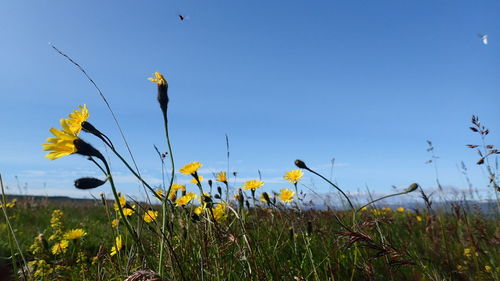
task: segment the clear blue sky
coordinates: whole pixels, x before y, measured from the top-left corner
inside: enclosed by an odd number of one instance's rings
[[[257,178],[260,169],[268,191],[289,186],[281,179],[283,172],[294,168],[293,161],[299,157],[329,177],[331,159],[335,157],[334,179],[347,191],[354,192],[367,186],[374,191],[389,192],[392,185],[405,186],[415,181],[431,190],[435,185],[433,166],[424,164],[430,156],[426,149],[426,140],[432,140],[436,148],[441,184],[459,189],[467,186],[456,165],[465,161],[471,178],[477,188],[486,189],[486,179],[482,170],[474,164],[478,156],[464,145],[478,142],[478,137],[468,130],[471,115],[475,113],[490,130],[489,143],[499,145],[500,118],[500,40],[499,1],[426,0],[422,1],[73,1],[1,1],[0,6],[0,95],[0,170],[11,194],[17,192],[16,175],[21,185],[27,184],[29,193],[56,195],[89,196],[71,187],[74,178],[99,174],[90,162],[79,156],[66,157],[53,161],[44,158],[41,145],[50,134],[48,128],[59,126],[58,120],[81,104],[87,104],[91,114],[90,122],[107,134],[126,152],[110,114],[92,86],[76,68],[50,48],[49,41],[81,63],[105,93],[123,127],[142,172],[154,183],[158,183],[160,167],[152,144],[166,150],[160,111],[155,100],[156,86],[145,79],[157,70],[164,73],[170,85],[170,126],[177,167],[191,161],[202,161],[206,172],[225,169],[225,134],[230,135],[231,171],[238,171],[243,179]],[[138,194],[139,187],[118,161],[112,158],[120,189],[129,194]],[[314,177],[316,192],[328,192],[328,187]],[[489,34],[489,45],[482,45],[477,33]],[[99,148],[103,147],[96,139],[85,137]],[[93,191],[109,193],[109,185]],[[179,21],[178,14],[188,16],[187,20]],[[304,182],[311,184],[311,178],[307,175]]]

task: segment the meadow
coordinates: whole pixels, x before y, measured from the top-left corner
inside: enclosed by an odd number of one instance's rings
[[[197,172],[203,164],[195,161],[176,167],[168,130],[168,83],[162,74],[156,72],[150,80],[156,85],[158,100],[165,126],[167,152],[157,154],[165,169],[165,183],[159,186],[150,185],[104,133],[90,123],[88,107],[82,105],[60,120],[61,128],[50,128],[52,135],[43,146],[51,160],[80,155],[103,173],[102,178],[84,177],[75,180],[75,188],[88,189],[104,186],[112,191],[112,197],[107,199],[103,192],[100,198],[84,204],[66,204],[47,201],[19,200],[6,199],[2,183],[2,203],[0,225],[1,279],[7,280],[309,280],[500,280],[500,229],[498,209],[488,214],[456,204],[445,210],[435,208],[431,197],[416,183],[409,183],[407,188],[380,198],[372,198],[367,202],[356,202],[338,186],[300,160],[295,161],[296,169],[285,172],[283,176],[290,186],[275,192],[260,192],[264,182],[260,179],[245,181],[242,186],[230,186],[230,171],[221,171],[204,180]],[[142,185],[151,200],[138,203],[117,188],[107,159],[91,144],[79,137],[84,133],[105,145]],[[316,210],[307,206],[300,183],[305,173],[315,176],[339,195],[342,204],[332,209]],[[480,135],[484,145],[469,145],[480,154],[477,165],[485,165],[490,181],[488,188],[498,190],[494,161],[498,151],[483,141],[489,131],[473,116],[471,130]],[[383,205],[386,198],[420,192],[423,205],[418,208],[390,208]],[[187,192],[186,186],[175,182],[175,173],[186,175],[199,192]]]

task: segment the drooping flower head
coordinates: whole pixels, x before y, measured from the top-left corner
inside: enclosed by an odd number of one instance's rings
[[[279,199],[283,202],[289,202],[293,201],[293,197],[295,193],[295,192],[289,189],[282,189],[280,190]]]
[[[216,174],[216,181],[224,183],[227,183],[227,177],[226,172],[220,172]]]
[[[183,206],[189,203],[189,202],[197,197],[195,193],[191,192],[188,192],[187,194],[177,199],[175,202],[177,206]]]
[[[302,178],[304,173],[303,172],[301,169],[295,169],[297,170],[292,170],[288,172],[285,173],[284,178],[286,180],[291,183],[295,184]]]
[[[45,139],[48,143],[42,145],[44,151],[52,151],[45,156],[45,157],[49,159],[54,160],[63,156],[69,155],[78,152],[74,142],[78,139],[75,135],[71,133],[68,126],[64,120],[65,119],[60,119],[63,130],[59,130],[51,127],[50,131],[55,137]]]
[[[245,182],[244,181],[244,185],[243,190],[255,190],[263,186],[264,184],[264,182],[259,180],[250,180]]]
[[[68,119],[64,119],[67,125],[68,125],[69,131],[73,133],[76,137],[79,134],[82,128],[82,123],[86,121],[88,121],[87,120],[89,116],[89,112],[85,104],[83,105],[85,106],[78,106],[80,110],[74,110],[71,114],[70,112],[69,117]]]
[[[146,211],[143,218],[145,222],[149,223],[153,221],[157,218],[158,214],[158,211],[151,210],[147,210],[149,211]]]
[[[79,239],[83,237],[87,234],[83,229],[74,229],[65,233],[63,237],[67,240],[75,240]]]
[[[202,166],[202,164],[198,162],[192,162],[187,164],[179,170],[180,172],[181,173],[187,175],[192,175],[196,173],[198,169]]]

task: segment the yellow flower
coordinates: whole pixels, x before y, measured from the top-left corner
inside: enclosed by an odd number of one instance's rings
[[[126,204],[126,199],[124,195],[121,195],[119,198],[119,202],[121,207],[123,208]],[[115,210],[119,210],[119,208],[116,202],[114,204],[114,208]]]
[[[176,202],[175,202],[177,206],[183,206],[189,203],[189,202],[197,197],[195,193],[191,192],[188,192],[187,194],[183,196],[176,200]]]
[[[157,218],[158,214],[158,211],[151,210],[147,210],[149,211],[146,211],[143,218],[145,222],[149,223],[153,221]]]
[[[80,110],[75,110],[70,114],[69,115],[69,119],[65,119],[66,124],[68,125],[69,131],[73,133],[76,137],[79,134],[82,128],[81,123],[86,121],[87,120],[89,116],[89,112],[85,104],[82,108],[82,106],[78,106]]]
[[[126,216],[131,216],[135,211],[133,209],[129,208],[123,208],[123,214]]]
[[[402,207],[400,207],[396,209],[396,211],[401,213],[405,211],[406,210]]]
[[[186,190],[185,185],[177,184],[173,184],[171,188],[172,191],[176,191],[180,189],[181,191],[185,191]]]
[[[155,192],[155,193],[159,198],[163,198],[164,196],[164,191],[161,189],[157,189]]]
[[[492,271],[492,267],[488,265],[484,266],[485,271],[487,272],[491,272]]]
[[[54,160],[63,156],[69,155],[78,152],[73,142],[78,138],[74,135],[70,131],[68,126],[64,120],[65,119],[61,119],[61,124],[64,130],[59,130],[51,127],[50,131],[56,138],[48,138],[45,140],[49,143],[42,145],[44,151],[53,151],[44,156],[49,159]]]
[[[288,172],[285,173],[284,178],[286,180],[291,183],[296,184],[303,176],[303,171],[299,169],[295,169],[297,170],[292,170]]]
[[[216,174],[216,181],[223,182],[223,183],[227,183],[227,177],[226,172],[220,172]]]
[[[205,211],[206,207],[206,203],[203,204],[194,209],[194,213],[199,216]]]
[[[422,221],[422,217],[417,215],[416,218],[417,221],[420,222]]]
[[[64,239],[69,240],[76,240],[81,238],[87,234],[83,229],[74,229],[69,231],[64,234]]]
[[[10,202],[8,203],[5,203],[5,207],[8,208],[14,208],[16,204],[17,200],[15,199]],[[0,209],[3,208],[3,204],[0,204]]]
[[[458,271],[463,271],[464,269],[465,268],[461,265],[457,265],[456,267]]]
[[[198,162],[193,162],[186,164],[184,167],[179,170],[181,174],[190,175],[196,173],[198,169],[202,166],[202,164]]]
[[[289,189],[281,189],[280,192],[279,197],[282,202],[289,202],[293,201],[293,197],[295,193],[295,192]]]
[[[216,205],[216,207],[212,209],[214,219],[217,221],[221,221],[225,219],[227,217],[226,213],[226,209],[227,209],[226,205],[222,203]]]
[[[67,246],[68,248],[69,242],[67,240],[63,240],[55,244],[52,248],[52,254],[57,255],[66,252]]]
[[[469,248],[465,248],[463,254],[465,256],[468,258],[470,258],[472,255],[472,249]]]
[[[389,207],[384,207],[383,209],[382,207],[382,211],[387,212],[389,212],[393,210]]]
[[[152,75],[155,77],[149,78],[147,79],[150,81],[156,83],[159,85],[166,85],[167,83],[167,82],[162,74],[158,72],[156,72]]]
[[[366,211],[367,209],[366,205],[365,207],[361,208],[361,211]]]
[[[192,181],[189,181],[193,184],[199,184],[197,183],[202,182],[204,178],[202,177],[204,176],[198,176],[198,178],[199,182],[194,178],[190,180]]]
[[[117,254],[122,248],[122,240],[121,235],[115,238],[115,244],[116,245],[112,246],[110,255],[113,256]]]
[[[377,209],[373,209],[371,210],[374,215],[377,216],[382,214],[383,212]]]
[[[243,190],[254,190],[263,186],[264,184],[264,182],[259,180],[250,180],[245,182],[244,181],[244,185]]]
[[[119,224],[119,220],[117,219],[113,219],[111,223],[112,227],[117,227]]]
[[[171,191],[168,198],[172,201],[175,201],[177,197],[177,192],[175,191]]]

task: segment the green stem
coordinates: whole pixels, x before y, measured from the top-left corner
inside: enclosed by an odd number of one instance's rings
[[[399,193],[387,195],[380,198],[374,200],[364,205],[356,210],[356,212],[358,212],[365,207],[379,201],[387,198],[396,196],[403,195],[407,193],[408,193],[408,191],[404,191]]]
[[[168,147],[168,151],[171,164],[171,174],[169,186],[164,198],[162,202],[162,210],[163,214],[162,219],[162,233],[165,233],[165,230],[167,222],[166,207],[168,195],[169,195],[172,187],[175,174],[175,168],[171,145],[169,135],[167,114],[166,110],[163,110],[163,116],[165,129],[166,139]],[[164,248],[165,238],[162,237],[160,244],[160,253],[158,265],[158,272],[161,277],[163,277],[163,266]]]

